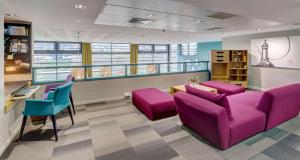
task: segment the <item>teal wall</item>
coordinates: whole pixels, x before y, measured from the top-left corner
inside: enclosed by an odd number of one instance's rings
[[[214,42],[210,42],[198,43],[197,49],[198,47],[198,52],[199,60],[208,61],[210,61],[210,54],[211,50],[222,50],[222,41],[218,41]]]
[[[197,55],[193,56],[188,56],[180,55],[180,52],[178,56],[178,61],[210,61],[210,51],[213,50],[221,50],[222,48],[222,41],[216,41],[214,42],[206,42],[198,43],[197,47],[198,53]]]

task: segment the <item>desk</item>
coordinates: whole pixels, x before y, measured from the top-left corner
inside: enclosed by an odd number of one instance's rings
[[[205,86],[198,84],[193,84],[195,85],[190,84],[192,87],[202,90],[209,92],[215,93],[219,93],[217,91],[217,89]],[[176,85],[178,86],[174,86],[170,87],[170,92],[172,95],[179,91],[181,91],[186,92],[185,85]]]
[[[31,88],[29,88],[29,91],[24,95],[26,96],[14,97],[11,96],[6,100],[4,110],[5,108],[5,112],[7,112],[12,109],[14,102],[20,100],[25,100],[31,98],[35,99],[33,98],[35,98],[35,94],[40,88],[40,86],[35,86]]]

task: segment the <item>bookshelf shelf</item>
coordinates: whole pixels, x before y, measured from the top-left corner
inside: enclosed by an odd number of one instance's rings
[[[211,64],[212,70],[211,79],[213,80],[231,83],[232,84],[241,85],[247,88],[248,84],[248,55],[247,50],[212,50],[211,53]]]

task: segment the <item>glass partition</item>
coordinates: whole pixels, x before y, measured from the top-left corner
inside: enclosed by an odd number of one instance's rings
[[[126,78],[140,76],[144,76],[159,75],[179,73],[197,72],[208,71],[208,61],[199,61],[195,62],[182,62],[160,63],[156,63],[134,64],[127,64],[105,65],[99,65],[77,66],[61,66],[39,67],[33,67],[33,77],[32,84],[41,84],[64,81],[65,77],[71,73],[75,77],[77,81],[92,80],[110,79],[117,78]]]

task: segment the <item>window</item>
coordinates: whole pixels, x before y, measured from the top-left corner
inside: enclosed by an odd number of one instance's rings
[[[53,42],[35,42],[34,45],[34,50],[41,51],[46,51],[44,50],[53,51],[55,50],[55,43]]]
[[[148,45],[143,44],[139,45],[139,53],[142,52],[152,52],[153,50],[153,45]]]
[[[81,43],[69,42],[71,43],[65,42],[34,42],[34,55],[33,66],[35,67],[39,67],[62,66],[75,66],[82,65]],[[34,74],[36,75],[38,80],[43,81],[51,81],[62,80],[71,72],[72,68],[66,68],[58,69],[53,68],[55,69],[43,69],[39,70]]]
[[[93,43],[91,44],[93,56],[92,59],[92,64],[95,65],[104,65],[123,64],[129,64],[130,62],[130,44],[117,44],[99,43]]]
[[[171,62],[178,62],[179,46],[178,44],[172,44],[170,45],[169,60]],[[169,72],[178,72],[183,70],[183,68],[182,64],[178,64],[174,63],[176,64],[170,64],[170,67]]]
[[[178,60],[178,44],[171,44],[170,47],[170,62],[177,62]]]
[[[130,64],[130,44],[124,44],[122,43],[118,44],[112,43],[114,44],[108,43],[93,43],[91,44],[93,56],[92,57],[92,64],[95,65],[107,65],[110,67],[102,67],[104,66],[98,67],[93,67],[92,72],[93,70],[93,77],[101,77],[106,76],[101,73],[105,71],[106,72],[112,72],[108,75],[113,76],[121,76],[125,75],[125,66],[122,64]]]
[[[186,43],[179,45],[181,46],[180,51],[181,55],[192,56],[197,54],[197,43]]]
[[[163,45],[145,44],[140,44],[139,46],[138,63],[140,64],[163,63],[168,63],[168,57],[169,53],[168,49],[168,45]],[[158,68],[155,67],[150,65],[139,65],[138,68],[138,74],[146,74],[150,71],[147,70],[155,70],[155,72],[158,72]],[[168,70],[168,64],[161,64],[159,65],[160,69],[159,72],[167,72]]]
[[[93,53],[107,53],[111,52],[111,44],[107,43],[93,43],[91,44],[92,52]]]
[[[77,51],[81,50],[81,44],[79,43],[69,43],[61,42],[63,43],[59,43],[59,50],[62,51]]]
[[[141,45],[139,45],[139,52],[138,59],[138,63],[167,63],[168,61],[168,45],[158,45],[146,44],[148,45],[143,44]]]

